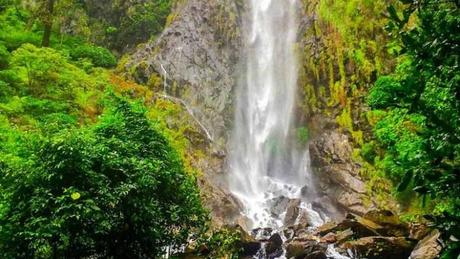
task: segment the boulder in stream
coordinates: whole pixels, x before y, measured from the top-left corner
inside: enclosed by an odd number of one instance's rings
[[[303,241],[298,240],[290,242],[286,245],[286,258],[317,259],[327,259],[326,253],[327,249],[327,245],[318,242],[313,240],[307,240]]]
[[[284,220],[284,225],[289,226],[296,224],[296,222],[302,210],[300,207],[301,203],[300,199],[290,199],[288,205],[287,204],[286,214]]]
[[[365,237],[343,243],[340,247],[343,249],[348,249],[354,252],[358,258],[379,259],[407,259],[411,253],[412,250],[415,244],[414,244],[413,240],[403,237],[391,237],[373,236]]]
[[[265,251],[267,256],[270,258],[276,258],[282,255],[283,251],[283,241],[281,237],[278,233],[276,233],[270,237],[265,247]]]
[[[272,215],[277,216],[278,216],[285,212],[287,208],[290,201],[290,199],[284,196],[280,196],[275,198],[274,198],[270,201],[271,205],[270,211]]]

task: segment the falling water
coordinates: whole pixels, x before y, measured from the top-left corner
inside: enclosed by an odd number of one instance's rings
[[[246,47],[242,64],[244,68],[237,93],[234,130],[230,146],[230,189],[245,205],[245,214],[252,222],[254,228],[261,227],[278,228],[282,226],[283,214],[277,215],[272,212],[273,200],[279,197],[300,198],[302,186],[309,188],[309,156],[305,146],[301,146],[296,138],[296,131],[293,125],[294,115],[294,106],[297,84],[298,65],[295,52],[296,39],[298,31],[297,11],[299,3],[295,0],[249,0],[249,16],[243,27],[245,34]],[[312,210],[308,202],[303,202],[302,206],[310,218],[311,223],[321,224],[321,220],[318,214]]]

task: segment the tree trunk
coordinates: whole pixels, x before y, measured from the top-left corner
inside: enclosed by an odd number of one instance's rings
[[[44,26],[44,32],[42,42],[42,46],[45,47],[49,47],[50,43],[50,39],[52,31],[53,21],[54,6],[55,0],[47,0],[46,11],[45,9]]]

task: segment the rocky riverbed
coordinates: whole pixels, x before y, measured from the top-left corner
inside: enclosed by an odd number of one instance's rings
[[[301,259],[352,258],[362,258],[377,259],[381,258],[404,259],[408,258],[415,259],[433,259],[438,257],[442,247],[439,231],[432,229],[425,225],[409,225],[400,221],[396,215],[390,211],[381,211],[373,210],[362,216],[349,213],[344,220],[337,222],[332,221],[314,229],[304,222],[296,225],[289,226],[277,231],[267,228],[253,230],[249,236],[240,226],[235,226],[241,233],[242,258],[292,258]]]

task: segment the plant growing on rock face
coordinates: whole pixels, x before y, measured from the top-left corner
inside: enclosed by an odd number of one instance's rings
[[[161,133],[146,120],[144,107],[129,104],[126,100],[115,100],[111,109],[103,115],[100,122],[91,127],[63,131],[53,136],[43,137],[12,132],[5,135],[1,127],[2,136],[11,136],[15,141],[2,141],[0,145],[0,184],[2,191],[0,198],[0,253],[6,258],[75,258],[93,256],[124,258],[156,258],[164,254],[166,246],[179,248],[192,236],[201,232],[207,218],[200,202],[200,198],[194,177],[184,172],[182,162]]]
[[[308,128],[304,127],[301,127],[297,129],[297,138],[300,143],[305,144],[308,142],[310,135]]]
[[[371,108],[386,110],[386,115],[376,125],[374,129],[378,141],[386,148],[385,167],[392,177],[399,182],[398,190],[402,191],[410,187],[422,196],[424,202],[429,198],[441,201],[434,212],[437,225],[444,229],[447,240],[451,240],[446,254],[455,254],[460,252],[460,247],[457,241],[460,230],[460,203],[457,198],[460,194],[460,74],[459,66],[460,40],[460,4],[457,0],[431,1],[400,0],[405,6],[401,16],[392,6],[388,9],[391,19],[388,27],[400,45],[402,61],[393,75],[380,78],[369,94],[368,100]],[[417,21],[415,26],[407,26],[414,15]]]

